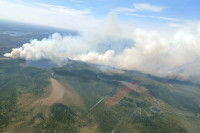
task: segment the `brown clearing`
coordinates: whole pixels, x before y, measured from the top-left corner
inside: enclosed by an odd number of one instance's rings
[[[133,84],[125,81],[121,81],[121,83],[125,85],[127,87],[125,89],[119,92],[110,98],[105,104],[107,106],[112,106],[118,103],[132,91],[132,90],[137,91],[139,86],[139,83],[137,83]]]
[[[5,60],[10,58],[0,58],[0,60]]]
[[[65,91],[65,89],[59,82],[52,78],[50,78],[51,86],[50,85],[51,91],[50,95],[46,98],[38,100],[33,104],[38,104],[51,105],[57,102],[60,102],[62,99],[64,95]]]
[[[112,106],[118,103],[126,96],[133,90],[131,89],[127,87],[128,88],[126,88],[123,90],[119,92],[110,98],[105,104],[107,106]]]
[[[139,84],[139,82],[131,83],[124,81],[120,82],[125,85],[125,86],[130,88],[138,93],[142,94],[144,97],[144,95],[147,96],[151,96],[148,91],[145,87],[139,87],[140,82]]]
[[[59,102],[70,105],[77,105],[81,107],[84,107],[84,105],[79,95],[80,94],[76,94],[78,93],[72,89],[74,88],[72,88],[66,83],[64,83],[64,86],[62,85],[56,80],[52,78],[50,78],[51,85],[46,89],[51,89],[50,95],[48,97],[35,101],[33,105],[38,104],[47,105],[51,105],[57,102]]]

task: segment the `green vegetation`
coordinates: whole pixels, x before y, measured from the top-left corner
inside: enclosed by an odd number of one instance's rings
[[[180,92],[172,91],[172,88],[168,87],[167,85],[155,84],[151,84],[149,85],[145,85],[145,87],[149,90],[150,94],[156,97],[161,99],[173,107],[176,108],[183,110],[194,112],[200,112],[200,106],[198,102],[192,97],[186,93],[184,94]],[[188,89],[190,89],[189,87]]]
[[[0,131],[1,131],[8,125],[11,120],[13,114],[14,115],[15,114],[17,110],[16,105],[17,99],[21,94],[30,92],[36,96],[42,96],[43,94],[43,88],[47,86],[49,83],[48,79],[49,75],[49,73],[45,70],[40,69],[31,67],[24,67],[20,66],[26,62],[22,60],[14,60],[8,59],[10,60],[1,60],[0,63],[0,114]]]
[[[59,104],[55,104],[50,107],[51,113],[52,113],[50,118],[45,127],[46,132],[56,132],[54,131],[61,133],[74,133],[78,132],[78,129],[76,124],[77,122],[76,113],[67,106],[62,104],[61,104],[57,103]]]
[[[81,96],[85,104],[88,109],[96,103],[103,97],[112,96],[124,88],[126,87],[116,81],[111,80],[122,80],[135,82],[138,81],[145,87],[146,87],[151,95],[162,100],[170,105],[175,108],[188,110],[189,111],[199,111],[191,106],[198,106],[189,104],[180,101],[185,98],[190,98],[186,94],[182,95],[180,92],[172,90],[173,88],[159,82],[155,80],[149,78],[142,73],[134,72],[129,73],[129,70],[123,74],[107,73],[103,73],[96,68],[96,70],[92,65],[85,63],[80,63],[74,62],[70,64],[61,68],[56,68],[52,70],[55,72],[55,77],[60,81],[69,83]],[[141,97],[139,93],[132,91],[129,96],[120,101],[120,103],[112,107],[104,107],[105,100],[97,106],[82,119],[86,120],[88,115],[92,115],[96,121],[92,120],[93,125],[95,123],[98,125],[97,132],[102,132],[107,133],[111,132],[120,121],[123,123],[117,128],[116,132],[121,132],[125,131],[130,132],[133,126],[135,130],[142,132],[148,132],[157,133],[164,132],[168,133],[170,132],[185,133],[187,132],[184,127],[180,124],[175,121],[177,120],[168,116],[163,113],[155,113],[150,110],[152,103],[148,101]],[[91,126],[91,123],[84,123],[88,126]],[[195,100],[191,101],[188,102],[195,103]],[[97,77],[100,76],[103,80]]]
[[[15,130],[20,131],[36,132],[40,133],[49,132],[58,132],[63,133],[68,132],[70,133],[81,132],[83,127],[87,127],[94,132],[101,133],[109,133],[115,129],[116,133],[126,132],[159,133],[169,133],[173,132],[182,133],[190,132],[190,131],[186,124],[180,122],[181,120],[190,121],[197,124],[193,125],[196,129],[192,132],[197,132],[199,126],[198,123],[200,122],[199,118],[194,118],[190,113],[199,113],[199,101],[200,91],[198,87],[175,83],[164,83],[150,78],[144,74],[136,72],[132,72],[126,71],[122,74],[118,74],[113,72],[103,72],[93,65],[86,63],[71,61],[66,66],[57,68],[50,70],[28,66],[26,66],[24,60],[14,60],[10,59],[0,61],[0,132],[7,129],[10,124],[14,123],[25,122],[19,126],[15,126]],[[82,99],[84,106],[75,105],[69,105],[64,101],[48,106],[44,105],[17,107],[17,99],[21,97],[24,94],[31,94],[36,99],[45,97],[47,94],[44,89],[49,85],[49,78],[52,77],[51,72],[54,73],[53,78],[60,82],[64,86],[66,82]],[[105,104],[107,100],[120,91],[121,91],[126,87],[116,80],[120,80],[132,82],[140,82],[140,85],[147,89],[150,96],[163,101],[165,103],[161,106],[166,106],[167,110],[164,110],[152,100],[148,100],[148,97],[138,92],[132,91],[118,103],[112,106],[106,106]],[[157,106],[162,112],[156,113],[151,110],[151,106]],[[181,114],[180,111],[190,114],[190,117],[182,116],[177,117],[177,114]],[[89,109],[95,105],[101,98],[104,98],[99,104],[89,111]],[[191,88],[191,92],[187,90]]]

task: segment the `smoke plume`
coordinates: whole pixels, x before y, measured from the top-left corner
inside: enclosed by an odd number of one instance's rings
[[[47,38],[40,40],[35,39],[30,41],[30,43],[23,44],[21,48],[14,48],[11,52],[5,54],[6,57],[15,58],[20,58],[28,60],[33,60],[48,59],[59,64],[66,63],[68,59],[80,60],[97,64],[102,64],[116,67],[121,69],[132,70],[138,70],[147,73],[153,74],[159,76],[166,77],[164,76],[176,78],[183,80],[193,80],[197,82],[199,78],[200,72],[200,65],[199,61],[200,57],[200,24],[188,24],[188,25],[177,28],[168,34],[163,31],[155,30],[145,30],[140,28],[136,28],[128,29],[119,26],[119,28],[115,25],[109,29],[109,34],[106,32],[99,34],[82,33],[81,35],[71,36],[61,36],[58,32]],[[115,30],[117,32],[115,35]]]

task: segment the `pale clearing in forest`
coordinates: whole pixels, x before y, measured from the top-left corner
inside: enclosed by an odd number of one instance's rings
[[[51,92],[49,96],[48,97],[43,99],[38,100],[33,104],[40,104],[51,105],[57,102],[60,102],[62,99],[65,93],[65,89],[59,82],[52,78],[50,78],[51,84],[50,89],[51,87]]]

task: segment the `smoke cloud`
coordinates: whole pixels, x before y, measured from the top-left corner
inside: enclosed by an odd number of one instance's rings
[[[182,80],[192,80],[195,82],[199,82],[200,69],[200,65],[199,61],[200,57],[200,24],[196,23],[197,24],[189,24],[173,29],[173,32],[164,31],[160,30],[147,30],[140,28],[135,28],[129,29],[124,28],[119,25],[115,24],[111,27],[109,27],[109,33],[113,33],[107,35],[108,31],[98,34],[82,33],[81,35],[73,36],[61,36],[60,34],[56,33],[49,37],[44,39],[40,40],[35,39],[30,41],[30,43],[23,44],[23,46],[19,48],[14,48],[10,53],[6,53],[4,56],[12,58],[20,58],[28,60],[33,60],[48,59],[59,64],[66,63],[68,59],[71,59],[100,64],[112,66],[122,69],[131,70],[138,70],[147,73],[153,74],[158,76],[176,78]]]

